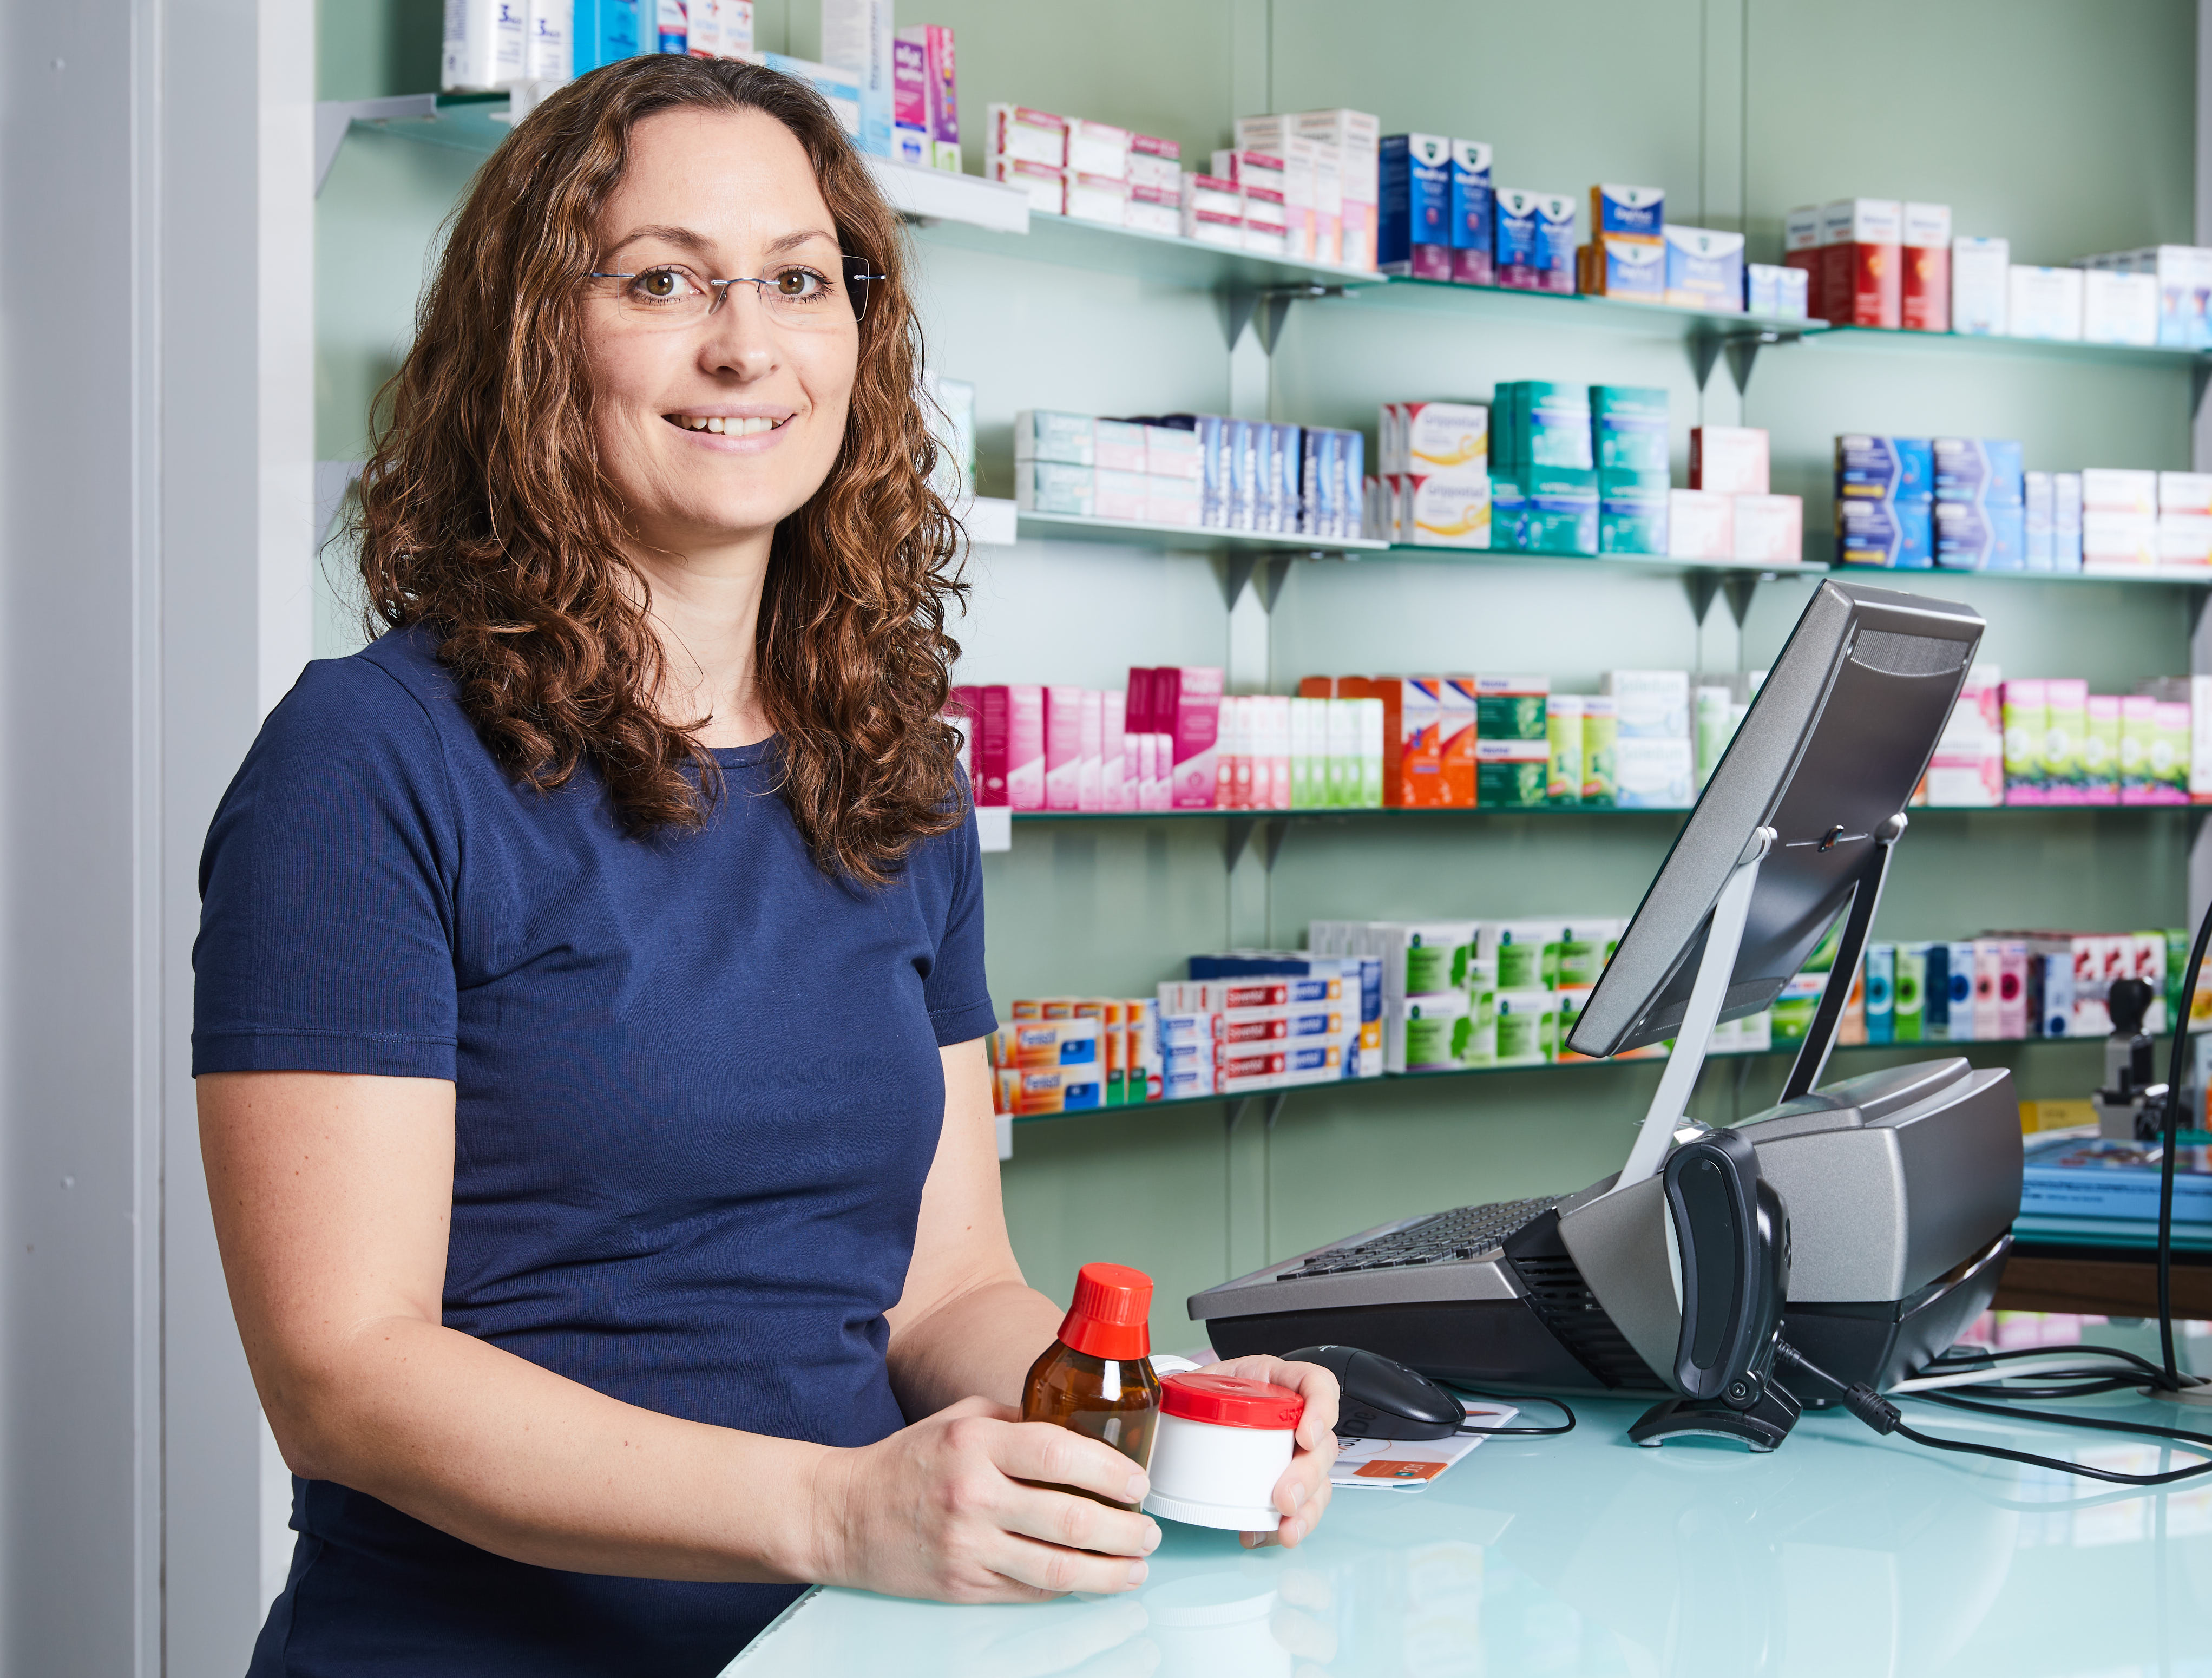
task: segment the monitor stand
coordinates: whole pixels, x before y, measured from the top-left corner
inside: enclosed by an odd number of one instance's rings
[[[1686,1103],[1704,1065],[1738,955],[1760,866],[1778,840],[1775,829],[1757,829],[1716,901],[1692,990],[1657,1089],[1611,1194],[1620,1194],[1658,1174],[1684,1121]],[[1870,853],[1855,885],[1831,975],[1854,973],[1867,942],[1893,848],[1909,824],[1901,812],[1889,818],[1871,836]],[[1780,1097],[1787,1102],[1809,1092],[1826,1067],[1851,987],[1827,985]],[[1838,832],[1822,843],[1848,842],[1852,836]]]

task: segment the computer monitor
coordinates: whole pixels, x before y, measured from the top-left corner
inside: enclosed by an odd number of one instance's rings
[[[1575,1052],[1599,1058],[1679,1036],[1724,886],[1770,829],[1717,1018],[1741,1018],[1771,1006],[1873,869],[1856,921],[1870,921],[1880,866],[1898,831],[1886,825],[1905,811],[1956,702],[1985,625],[1965,605],[1830,579],[1820,583],[1580,1013],[1569,1041]],[[1829,1031],[1844,1002],[1840,986],[1826,1014]]]

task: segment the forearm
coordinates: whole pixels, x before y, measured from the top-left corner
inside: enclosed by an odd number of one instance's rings
[[[890,1379],[904,1414],[913,1421],[973,1395],[1018,1407],[1028,1369],[1055,1337],[1065,1312],[1048,1298],[1018,1280],[990,1283],[957,1296],[914,1322],[894,1329],[888,1356]]]
[[[526,1563],[583,1572],[689,1580],[803,1582],[819,1576],[824,1477],[830,1448],[680,1420],[618,1401],[473,1338],[410,1316],[364,1325],[346,1346],[326,1354],[317,1374],[270,1395],[271,1419],[299,1471],[366,1493],[482,1548]]]

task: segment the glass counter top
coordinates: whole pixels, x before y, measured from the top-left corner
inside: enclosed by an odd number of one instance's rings
[[[2203,1678],[2212,1672],[2212,1479],[2142,1493],[1878,1438],[1841,1411],[1808,1414],[1780,1450],[1763,1457],[1713,1441],[1638,1449],[1624,1434],[1643,1406],[1607,1400],[1577,1404],[1580,1428],[1561,1438],[1489,1440],[1425,1491],[1339,1492],[1320,1530],[1297,1551],[1243,1551],[1235,1535],[1167,1523],[1146,1585],[1130,1596],[1023,1606],[951,1607],[831,1589],[811,1593],[726,1669],[727,1678],[834,1678],[842,1674],[1094,1678],[1149,1674],[1272,1678]],[[1905,1400],[1909,1421],[1923,1430],[2143,1473],[2176,1465],[2153,1443],[2010,1424]],[[2212,1409],[2121,1397],[2080,1403],[2081,1412],[2212,1432]],[[2150,1332],[2091,1330],[2090,1339],[2152,1354]],[[2212,1338],[2185,1341],[2200,1369],[2212,1363]]]

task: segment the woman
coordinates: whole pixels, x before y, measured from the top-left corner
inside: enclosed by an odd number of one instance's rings
[[[268,722],[219,812],[206,848],[194,1051],[207,1172],[236,1315],[263,1404],[295,1480],[295,1560],[253,1657],[259,1674],[715,1672],[809,1580],[973,1602],[1133,1589],[1159,1535],[1149,1518],[1044,1486],[1131,1502],[1145,1484],[1126,1457],[1010,1407],[1060,1312],[1023,1283],[1004,1232],[982,1037],[990,1030],[975,835],[944,725],[956,528],[933,495],[897,226],[820,100],[755,66],[650,57],[594,72],[532,114],[485,167],[454,226],[363,484],[362,571],[382,635],[355,658],[313,665]],[[1230,1367],[1298,1386],[1310,1401],[1273,1541],[1297,1543],[1326,1506],[1334,1387],[1313,1367],[1249,1359]]]

